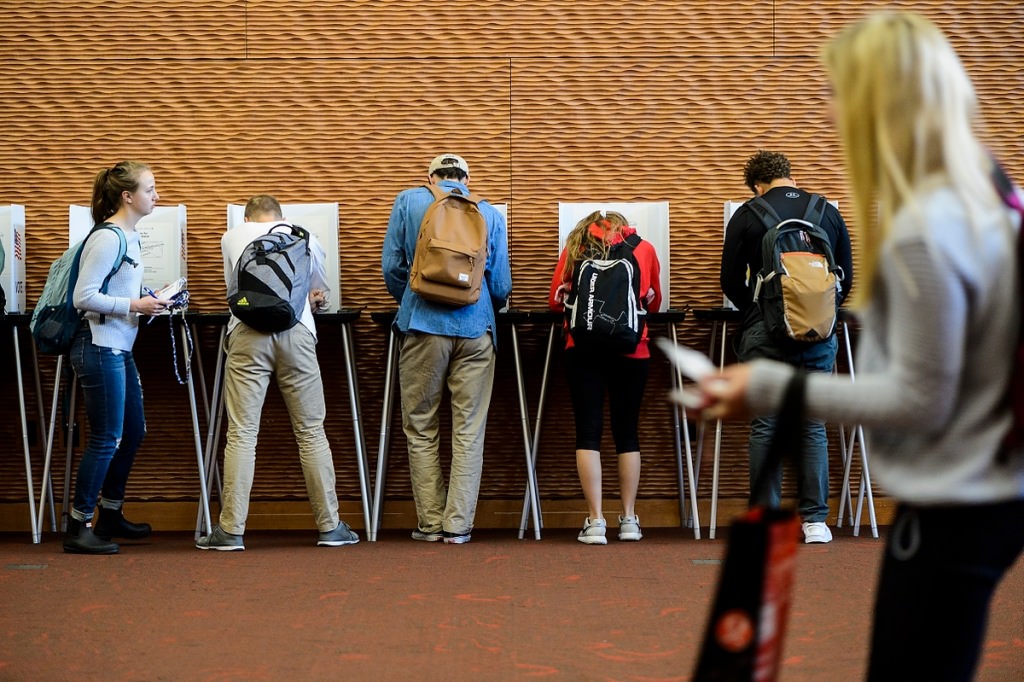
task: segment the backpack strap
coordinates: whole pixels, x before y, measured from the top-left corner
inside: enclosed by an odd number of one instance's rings
[[[449,195],[453,195],[478,205],[480,201],[480,197],[471,193],[463,193],[461,189],[454,187],[451,191],[447,191],[434,184],[427,184],[423,186],[430,191],[434,197],[434,200],[437,201]]]
[[[108,229],[114,231],[119,236],[119,249],[117,257],[110,271],[103,279],[99,291],[106,294],[109,286],[109,281],[125,262],[129,263],[134,267],[138,264],[127,255],[127,242],[123,231],[118,226],[105,222],[93,227],[83,240],[74,258],[69,276],[66,298],[66,304],[69,308],[73,307],[73,295],[80,269],[80,263],[86,242],[90,236],[102,229]],[[100,324],[105,323],[105,314],[100,313]]]
[[[821,224],[827,202],[826,198],[817,194],[811,194],[809,202],[803,218],[807,222],[817,225]]]
[[[762,196],[758,195],[747,201],[746,204],[757,216],[768,230],[775,228],[782,220],[770,203],[765,200]]]
[[[127,256],[127,242],[123,230],[119,227],[111,223],[105,222],[92,229],[87,237],[101,229],[108,229],[114,231],[119,238],[119,248],[118,255],[111,270],[103,280],[99,292],[106,294],[108,290],[110,280],[125,262],[129,263],[134,267],[138,265],[134,260]],[[105,325],[105,314],[100,313],[100,323]],[[83,252],[84,250],[84,239],[83,241]],[[81,255],[80,251],[79,260]]]
[[[278,228],[287,228],[289,232],[293,235],[306,240],[308,243],[309,239],[309,231],[301,226],[284,222],[280,222],[272,226],[267,232],[268,235],[278,231]]]

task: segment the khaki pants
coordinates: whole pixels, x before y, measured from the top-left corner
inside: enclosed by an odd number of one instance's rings
[[[493,384],[495,353],[490,333],[474,339],[415,333],[405,336],[401,351],[399,369],[404,432],[407,438],[412,486],[420,530],[426,532],[447,531],[456,534],[466,534],[472,531],[481,479],[486,422]],[[452,455],[448,489],[445,491],[439,453],[439,410],[445,384],[451,393],[452,429]]]
[[[270,379],[274,375],[289,414],[298,449],[306,486],[317,528],[321,532],[333,530],[339,525],[338,504],[333,458],[324,430],[326,409],[314,338],[310,331],[300,324],[287,331],[271,334],[261,333],[240,323],[228,336],[224,387],[228,426],[224,457],[224,487],[220,527],[231,534],[244,534],[255,467],[255,453],[262,409]]]

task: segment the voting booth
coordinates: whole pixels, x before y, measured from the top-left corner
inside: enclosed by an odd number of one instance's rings
[[[325,252],[326,282],[331,291],[327,312],[338,313],[341,308],[342,299],[339,258],[339,233],[338,202],[331,203],[301,203],[281,205],[285,221],[301,226],[316,236]],[[227,229],[244,224],[244,204],[228,204],[227,209]]]
[[[140,236],[144,269],[143,285],[154,290],[162,289],[182,278],[187,278],[187,212],[185,204],[172,206],[159,206],[149,215],[139,220],[135,227]],[[90,206],[70,205],[69,210],[69,243],[74,244],[84,239],[94,224]]]
[[[0,283],[6,295],[7,301],[6,310],[10,313],[26,312],[25,259],[25,209],[23,205],[0,205],[0,242],[5,256],[0,264]]]
[[[677,343],[676,323],[683,320],[685,312],[669,310],[671,269],[669,219],[669,202],[661,202],[559,202],[559,233],[558,256],[563,249],[568,236],[580,221],[595,211],[616,212],[624,216],[640,237],[651,244],[657,253],[660,269],[661,304],[659,310],[650,310],[649,325],[657,319],[659,324],[666,324],[672,343]],[[679,509],[681,524],[692,524],[695,539],[699,539],[700,532],[696,499],[696,482],[688,431],[685,427],[686,417],[685,408],[672,409],[678,483],[680,492]],[[690,509],[686,510],[685,497],[687,481],[690,495]],[[547,375],[551,352],[550,343],[543,375]],[[682,382],[677,373],[672,373],[673,382]],[[536,447],[533,453],[534,463],[537,458]],[[552,323],[552,333],[559,322]]]
[[[662,294],[661,306],[658,312],[668,310],[670,295],[669,284],[670,276],[669,202],[595,202],[567,203],[559,202],[559,255],[563,248],[568,235],[575,227],[579,221],[595,211],[614,211],[623,215],[641,238],[651,243],[657,253],[661,269],[660,281]]]
[[[738,208],[747,202],[744,200],[739,201],[724,201],[723,224],[723,243],[728,225],[732,217]],[[734,310],[738,308],[729,300],[727,296],[723,295],[723,307]],[[831,199],[828,203],[838,209],[838,202]],[[747,274],[749,282],[750,276],[756,276],[756,273],[748,273]]]

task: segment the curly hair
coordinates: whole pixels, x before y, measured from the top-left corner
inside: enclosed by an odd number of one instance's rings
[[[748,159],[744,167],[744,176],[745,184],[755,193],[755,184],[770,184],[773,180],[791,177],[791,166],[787,157],[782,153],[760,150]]]

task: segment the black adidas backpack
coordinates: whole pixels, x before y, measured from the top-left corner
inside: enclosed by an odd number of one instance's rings
[[[228,304],[233,315],[252,328],[267,333],[280,332],[291,328],[299,322],[306,306],[311,284],[309,234],[304,228],[281,222],[249,243],[238,260],[234,274],[228,287]]]

